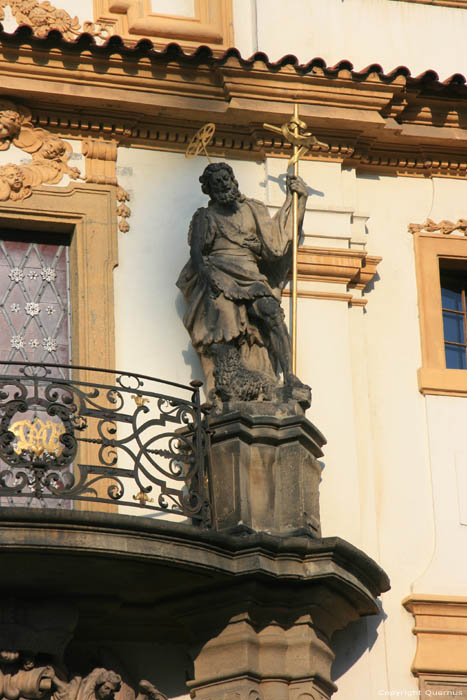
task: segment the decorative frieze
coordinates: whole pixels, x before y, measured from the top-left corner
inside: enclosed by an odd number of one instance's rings
[[[459,219],[455,223],[449,220],[443,220],[437,223],[428,218],[424,224],[409,223],[408,232],[413,234],[422,232],[429,233],[440,233],[444,235],[447,235],[457,231],[465,236],[467,235],[467,219]]]

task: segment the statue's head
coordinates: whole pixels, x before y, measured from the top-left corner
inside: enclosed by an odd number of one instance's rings
[[[39,153],[42,157],[46,159],[53,160],[60,158],[66,153],[66,145],[62,140],[55,136],[51,136],[45,139]]]
[[[207,166],[199,179],[200,180],[203,193],[209,195],[212,201],[227,205],[231,205],[240,198],[240,193],[238,187],[238,183],[234,175],[232,168],[226,163],[213,163]]]
[[[0,167],[0,178],[4,180],[9,186],[13,192],[19,192],[23,186],[24,180],[24,174],[20,167],[14,164],[8,164]]]
[[[12,109],[4,109],[0,111],[0,139],[7,139],[14,137],[19,133],[23,119],[19,112]]]
[[[96,680],[95,691],[95,697],[99,700],[112,700],[114,694],[120,690],[122,680],[119,674],[112,671],[103,670]]]

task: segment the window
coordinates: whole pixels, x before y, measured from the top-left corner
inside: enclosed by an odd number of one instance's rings
[[[442,307],[445,353],[446,369],[467,369],[467,332],[466,295],[467,277],[461,273],[451,269],[445,264],[449,261],[440,261],[440,276]]]
[[[466,302],[467,280],[467,237],[453,233],[447,234],[416,232],[414,236],[415,257],[417,278],[422,364],[418,372],[419,390],[424,394],[434,394],[458,396],[467,396],[467,319]]]
[[[71,364],[71,327],[69,289],[69,250],[70,236],[33,232],[2,230],[0,236],[0,360],[26,361],[65,364]],[[2,365],[0,372],[13,371],[8,365]],[[63,377],[66,370],[60,370]]]

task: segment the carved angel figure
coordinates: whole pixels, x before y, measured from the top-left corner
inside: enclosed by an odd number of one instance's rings
[[[61,179],[63,174],[67,174],[71,179],[77,179],[81,176],[80,172],[77,168],[68,166],[68,161],[72,152],[72,148],[69,144],[58,137],[44,132],[44,137],[39,147],[33,154],[33,160],[30,166],[37,167],[41,164],[43,168],[50,169],[46,181],[51,184],[57,184]],[[52,169],[56,175],[52,175]]]
[[[62,681],[54,674],[53,681],[56,689],[52,696],[53,700],[114,700],[114,696],[121,688],[122,681],[121,676],[112,671],[101,668],[96,668],[87,677],[83,678],[76,676],[69,682]]]
[[[86,677],[75,676],[68,682],[59,677],[52,665],[36,667],[33,657],[13,651],[0,651],[0,700],[41,700],[46,698],[50,700],[116,700],[115,696],[122,691],[124,700],[167,700],[166,696],[148,681],[144,680],[140,681],[137,694],[127,685],[123,683],[121,676],[113,671],[102,668],[96,668]]]
[[[25,181],[26,179],[24,168],[23,167],[10,163],[0,167],[0,201],[4,201],[10,199],[14,201],[17,200],[21,200],[27,197],[31,194],[31,187],[27,185]]]
[[[0,99],[0,150],[6,150],[10,147],[10,142],[18,136],[24,122],[30,120],[30,112],[25,108],[15,105],[12,101]]]

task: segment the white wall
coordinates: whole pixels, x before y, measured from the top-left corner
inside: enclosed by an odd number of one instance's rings
[[[400,65],[408,66],[414,76],[431,67],[444,79],[457,72],[467,74],[467,57],[463,48],[467,27],[467,10],[460,8],[450,8],[407,2],[402,0],[289,0],[285,5],[282,0],[256,0],[257,32],[259,50],[267,53],[271,61],[276,61],[286,54],[293,54],[298,57],[300,63],[305,63],[314,57],[322,57],[330,67],[342,59],[349,59],[358,71],[373,63],[380,63],[386,73]],[[236,46],[246,46],[246,39],[242,33],[236,36]]]

